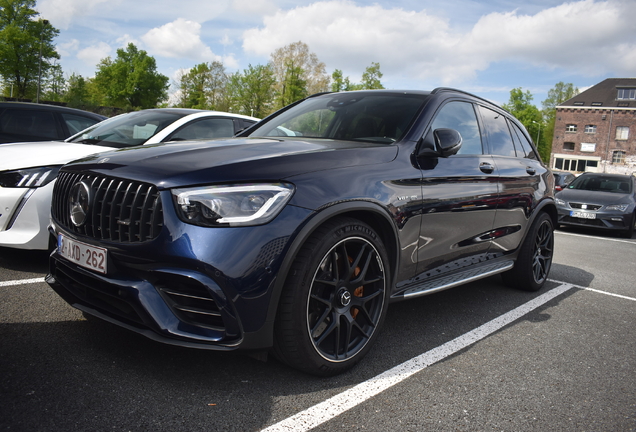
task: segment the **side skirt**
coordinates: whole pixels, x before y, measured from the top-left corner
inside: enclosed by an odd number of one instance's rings
[[[513,268],[514,264],[514,260],[507,260],[485,265],[477,268],[469,269],[423,282],[410,287],[393,297],[394,300],[411,298],[430,294],[447,289],[484,278],[504,272]]]

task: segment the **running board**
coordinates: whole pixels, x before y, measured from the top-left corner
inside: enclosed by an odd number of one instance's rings
[[[478,267],[480,268],[465,270],[448,276],[437,278],[433,280],[424,282],[406,290],[400,295],[404,298],[411,298],[426,295],[454,287],[504,272],[513,268],[515,261],[504,261],[501,262]]]

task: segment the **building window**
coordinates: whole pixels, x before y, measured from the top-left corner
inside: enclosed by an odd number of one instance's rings
[[[566,127],[566,132],[568,132],[572,133],[577,131],[577,125],[575,124],[568,124]]]
[[[594,171],[594,169],[598,167],[598,160],[580,159],[575,159],[561,158],[557,157],[554,161],[554,169],[567,171],[578,172],[584,172],[590,170]]]
[[[596,131],[597,126],[595,125],[586,125],[585,128],[585,133],[593,134],[597,132]]]
[[[596,144],[594,143],[581,143],[581,152],[595,152],[595,148]]]
[[[623,164],[625,161],[625,152],[623,151],[614,151],[612,157],[612,163],[621,164]]]
[[[627,140],[629,136],[629,127],[624,127],[620,126],[616,128],[616,140]]]
[[[618,88],[617,100],[636,100],[636,89],[632,88],[631,89],[625,88]]]
[[[572,142],[564,142],[563,147],[564,150],[574,151],[575,147],[575,144]]]

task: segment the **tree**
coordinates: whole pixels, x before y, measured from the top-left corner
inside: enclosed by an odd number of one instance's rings
[[[276,97],[277,107],[281,108],[305,96],[329,90],[329,77],[326,72],[324,63],[320,62],[316,54],[310,52],[308,46],[304,43],[299,41],[278,49],[271,54],[270,64],[276,80]]]
[[[231,96],[232,100],[232,105],[238,112],[260,118],[265,117],[273,111],[272,102],[274,91],[274,85],[276,81],[270,65],[258,65],[254,67],[250,64],[242,73],[233,74],[228,85],[228,92]]]
[[[100,61],[93,82],[96,92],[104,96],[103,104],[125,109],[143,109],[156,107],[159,102],[166,99],[169,78],[157,72],[155,59],[147,54],[145,50],[139,50],[134,44],[129,43],[125,50],[121,48],[117,50],[117,56],[115,60],[108,57]]]
[[[3,78],[7,87],[13,86],[15,96],[19,98],[36,97],[39,73],[45,78],[52,66],[51,59],[60,59],[52,42],[59,33],[47,20],[35,19],[40,14],[33,9],[35,5],[35,0],[0,0],[0,74]]]
[[[384,89],[384,87],[380,81],[383,75],[380,70],[380,63],[372,62],[371,66],[368,66],[362,76],[361,89]]]
[[[60,64],[55,63],[51,66],[47,76],[42,82],[42,92],[44,100],[59,102],[63,101],[66,90],[66,82],[62,68]]]
[[[551,154],[551,152],[554,133],[554,128],[556,116],[556,106],[557,106],[577,95],[579,92],[578,88],[571,83],[558,82],[554,88],[548,91],[547,98],[542,102],[543,110],[543,114],[545,121],[545,131],[544,135]]]
[[[227,100],[226,89],[228,81],[228,76],[226,72],[223,63],[217,61],[210,63],[202,63],[195,66],[188,72],[181,77],[179,85],[181,92],[181,99],[180,106],[190,108],[219,110],[227,105]]]
[[[351,83],[349,77],[344,77],[342,71],[337,68],[332,75],[332,81],[331,90],[335,92],[344,91],[349,91],[371,89],[384,89],[384,87],[380,81],[383,75],[380,70],[380,64],[378,63],[372,62],[371,66],[367,67],[362,75],[362,82],[358,84]]]
[[[545,138],[545,132],[542,136],[541,131],[545,129],[545,124],[542,113],[536,106],[532,104],[533,96],[529,91],[523,92],[521,88],[515,88],[510,91],[510,98],[508,103],[502,106],[513,115],[523,124],[530,134],[531,138],[534,140],[542,160],[545,162],[549,162],[551,147],[547,145],[548,141]]]

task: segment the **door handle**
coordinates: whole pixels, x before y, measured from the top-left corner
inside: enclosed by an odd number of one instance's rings
[[[531,167],[526,167],[526,172],[530,175],[535,175],[536,173],[536,169],[535,169]]]
[[[494,170],[494,166],[491,164],[487,162],[482,162],[479,167],[479,169],[483,172],[487,174],[491,174]]]

